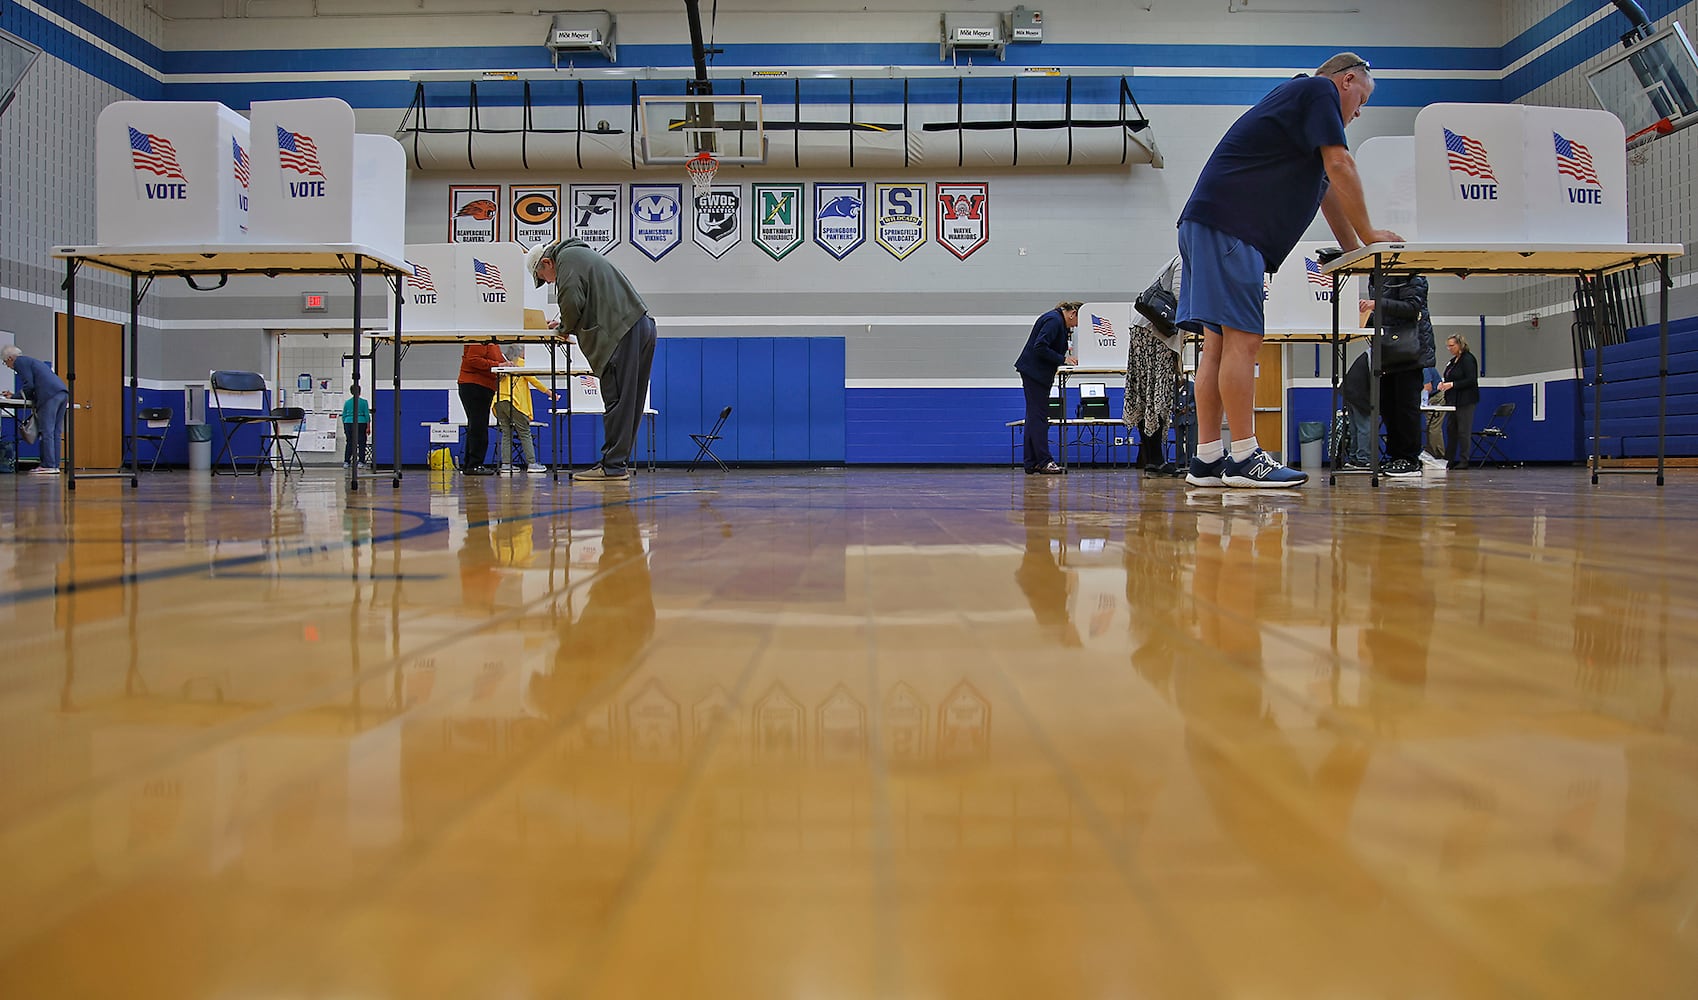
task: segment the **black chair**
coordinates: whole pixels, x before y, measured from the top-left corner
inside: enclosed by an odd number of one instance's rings
[[[301,407],[286,406],[274,408],[268,414],[270,427],[262,436],[262,447],[274,466],[287,475],[293,470],[304,472],[304,465],[298,455],[298,440],[306,411]]]
[[[169,424],[174,415],[174,411],[167,407],[140,408],[135,416],[139,424],[148,426],[139,426],[133,435],[132,448],[139,448],[140,442],[151,442],[154,450],[149,467],[150,472],[155,470],[163,448]],[[138,465],[141,459],[138,451],[135,457]],[[156,427],[152,424],[162,425]]]
[[[253,425],[275,426],[275,419],[261,408],[242,409],[232,413],[226,413],[223,393],[264,393],[266,386],[263,377],[257,372],[220,370],[211,373],[210,382],[214,408],[224,429],[224,442],[212,465],[213,474],[219,474],[219,465],[228,455],[231,475],[246,475],[239,467],[239,462],[250,458],[254,463],[251,474],[256,476],[260,474],[268,457],[267,453],[249,456],[235,454],[232,444],[234,434],[242,428]]]
[[[704,456],[712,460],[721,471],[729,471],[728,467],[712,450],[712,443],[722,439],[721,431],[726,423],[732,411],[732,407],[728,405],[720,413],[716,422],[707,433],[692,433],[688,436],[698,445],[698,452],[686,471],[693,471]]]
[[[1487,425],[1471,433],[1472,453],[1478,466],[1484,466],[1489,460],[1501,466],[1512,465],[1504,449],[1509,439],[1506,429],[1502,426],[1515,412],[1515,403],[1503,403],[1496,407]]]

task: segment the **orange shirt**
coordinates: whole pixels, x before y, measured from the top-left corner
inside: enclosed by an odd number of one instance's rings
[[[486,343],[475,343],[464,346],[461,365],[457,381],[463,384],[476,384],[495,391],[499,384],[499,377],[490,370],[495,367],[505,365],[506,361],[502,350],[498,345]]]

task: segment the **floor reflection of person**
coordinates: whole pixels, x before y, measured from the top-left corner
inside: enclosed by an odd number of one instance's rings
[[[569,716],[585,707],[587,700],[606,693],[635,662],[654,634],[655,613],[650,574],[634,509],[625,503],[603,507],[603,546],[594,575],[583,598],[582,612],[575,618],[563,607],[558,625],[559,642],[552,668],[529,678],[528,701],[555,720]]]
[[[1025,547],[1021,562],[1015,573],[1015,580],[1029,602],[1035,618],[1045,635],[1065,646],[1082,645],[1079,633],[1070,616],[1070,577],[1057,561],[1057,549],[1066,544],[1066,523],[1051,524],[1058,484],[1041,478],[1025,481],[1022,499],[1025,531]]]

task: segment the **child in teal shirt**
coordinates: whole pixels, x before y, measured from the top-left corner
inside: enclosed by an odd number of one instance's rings
[[[345,446],[343,467],[347,468],[354,464],[363,452],[372,419],[369,403],[361,396],[360,388],[356,385],[351,388],[351,397],[344,402],[342,412]]]

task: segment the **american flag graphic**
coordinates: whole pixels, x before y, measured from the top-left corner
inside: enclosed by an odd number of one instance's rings
[[[1104,318],[1093,314],[1091,317],[1093,332],[1100,337],[1115,337],[1115,331],[1111,322]]]
[[[303,134],[290,132],[279,125],[276,129],[280,164],[282,168],[310,176],[325,177],[321,167],[315,145],[311,138]]]
[[[1491,168],[1485,147],[1478,141],[1444,128],[1444,141],[1447,151],[1450,170],[1462,172],[1484,180],[1496,180]]]
[[[473,268],[476,284],[483,285],[499,290],[506,290],[498,266],[473,258]]]
[[[408,261],[412,272],[407,280],[409,286],[434,295],[436,289],[429,269],[423,265]]]
[[[232,143],[235,178],[243,188],[250,188],[250,162],[248,156],[237,140],[232,139]]]
[[[1587,147],[1553,132],[1558,173],[1574,178],[1577,182],[1601,186],[1601,182],[1596,172],[1592,157]]]
[[[188,181],[182,171],[172,144],[162,137],[142,132],[132,126],[128,128],[134,169],[145,170],[162,177]]]
[[[1330,277],[1322,273],[1322,267],[1315,258],[1305,257],[1304,262],[1306,277],[1309,283],[1330,289],[1332,283]]]

